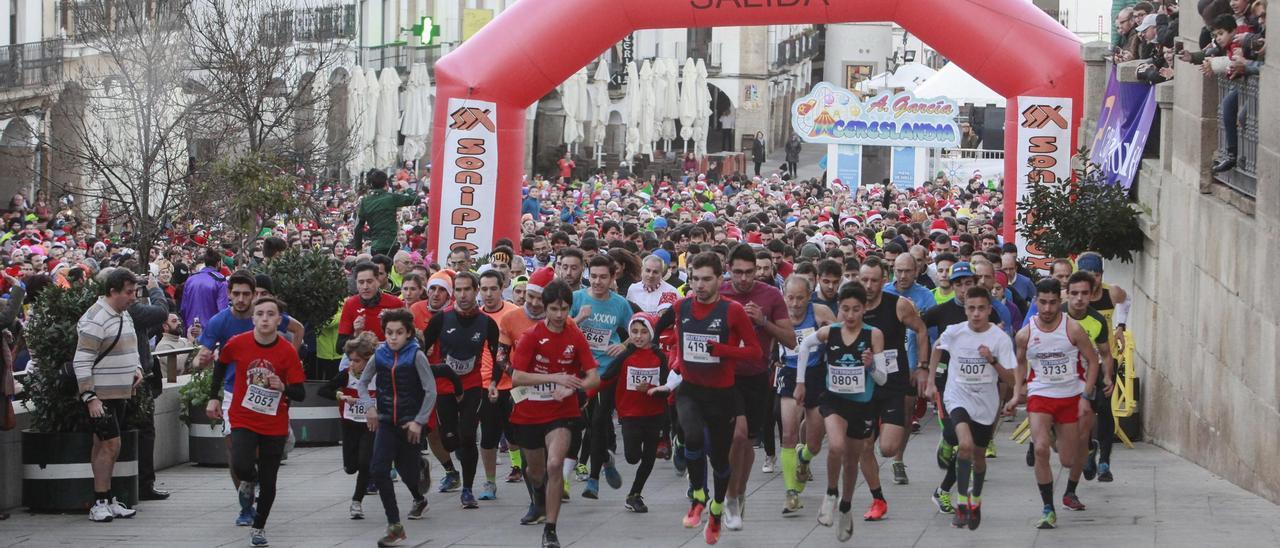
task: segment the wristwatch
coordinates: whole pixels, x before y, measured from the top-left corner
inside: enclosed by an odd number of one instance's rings
[[[82,403],[87,403],[98,398],[97,394],[93,391],[84,391],[79,396]]]

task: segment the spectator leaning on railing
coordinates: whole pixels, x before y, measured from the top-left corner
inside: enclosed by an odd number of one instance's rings
[[[1214,18],[1209,27],[1213,37],[1213,45],[1205,49],[1200,71],[1207,76],[1225,77],[1234,82],[1241,82],[1245,77],[1257,75],[1264,60],[1265,50],[1265,0],[1259,0],[1247,9],[1235,9],[1245,0],[1231,0],[1232,14],[1220,14]],[[1231,86],[1220,100],[1220,124],[1225,136],[1226,153],[1213,167],[1214,173],[1229,171],[1236,166],[1238,149],[1239,97],[1239,84]]]

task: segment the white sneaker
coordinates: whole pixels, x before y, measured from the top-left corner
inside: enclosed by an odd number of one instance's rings
[[[118,502],[118,501],[114,496],[108,506],[112,514],[115,518],[128,519],[134,517],[136,514],[136,510],[130,509]]]
[[[851,539],[853,533],[854,523],[852,512],[840,512],[840,525],[837,535],[837,539],[841,542],[846,542]]]
[[[761,470],[764,473],[774,473],[776,470],[776,457],[772,456],[766,456]]]
[[[352,501],[350,505],[349,511],[350,515],[350,519],[357,520],[364,519],[364,513],[362,507],[362,502],[358,501]]]
[[[111,522],[114,518],[114,516],[109,505],[106,501],[98,500],[91,508],[89,514],[89,520],[96,522]]]
[[[736,531],[741,530],[743,526],[739,501],[736,497],[730,498],[726,501],[723,519],[723,524],[725,528]]]
[[[745,519],[745,512],[746,504],[745,495],[738,497],[738,514],[741,519]]]
[[[837,502],[837,496],[833,495],[825,495],[818,514],[817,519],[818,523],[824,526],[830,527],[833,523],[833,515]]]

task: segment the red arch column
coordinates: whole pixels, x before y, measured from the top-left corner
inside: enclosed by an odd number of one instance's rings
[[[437,255],[459,246],[487,253],[496,238],[518,239],[523,165],[525,109],[630,32],[639,29],[781,24],[895,21],[1010,101],[1006,122],[1006,197],[1016,194],[1017,97],[1021,95],[1059,97],[1073,99],[1073,128],[1079,123],[1084,68],[1076,37],[1027,0],[861,0],[856,2],[843,0],[521,0],[436,65],[437,100],[434,112],[429,238]],[[1006,201],[1006,237],[1012,236],[1015,200]]]

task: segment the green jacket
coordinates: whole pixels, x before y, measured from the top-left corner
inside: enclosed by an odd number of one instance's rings
[[[369,232],[369,238],[376,248],[386,248],[395,244],[397,240],[398,225],[396,213],[399,208],[418,204],[421,200],[415,192],[408,190],[403,193],[392,193],[382,189],[374,189],[361,202],[357,211],[357,222],[354,229],[353,248],[362,249],[365,227]]]

